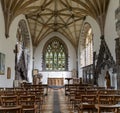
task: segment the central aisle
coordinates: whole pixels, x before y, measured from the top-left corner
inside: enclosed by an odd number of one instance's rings
[[[69,103],[68,105],[67,97],[66,97],[64,92],[64,88],[56,90],[50,89],[49,88],[48,95],[45,100],[45,104],[43,106],[43,111],[42,109],[43,112],[41,113],[75,113],[71,111],[73,110],[70,110]]]
[[[60,102],[58,92],[57,90],[54,90],[53,103],[53,107],[54,105],[53,109],[53,113],[60,113],[61,109],[60,111]]]

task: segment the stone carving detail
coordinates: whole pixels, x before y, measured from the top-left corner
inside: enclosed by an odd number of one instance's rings
[[[97,61],[96,68],[99,74],[100,73],[102,68],[103,70],[107,64],[108,69],[109,68],[114,68],[115,64],[115,62],[112,56],[108,47],[104,38],[104,36],[101,36],[101,43],[99,52]]]
[[[30,56],[30,42],[29,33],[27,27],[26,21],[22,19],[22,21],[21,19],[18,25],[17,36],[16,34],[17,39],[17,43],[15,47],[14,54],[15,52],[15,80],[28,80],[27,75],[27,73],[29,68]]]
[[[16,80],[28,80],[27,77],[27,71],[25,63],[24,51],[22,51],[22,54],[18,63],[17,64],[15,72],[16,70]]]
[[[96,60],[98,60],[95,62],[97,63],[93,65],[95,65],[94,68],[94,85],[97,85],[98,81],[97,83],[98,79],[98,75],[102,72],[100,71],[105,68],[106,65],[108,68],[108,69],[113,68],[113,71],[115,71],[115,62],[112,56],[108,47],[104,38],[104,36],[101,36],[101,43],[99,52],[98,56]]]
[[[116,38],[118,39],[115,39],[116,43],[115,51],[116,53],[116,64],[119,65],[120,65],[120,38]],[[119,37],[120,37],[120,7],[118,7],[115,12],[115,17],[117,21],[116,24],[116,30]]]
[[[118,7],[115,12],[115,17],[117,21],[116,24],[116,30],[119,37],[120,35],[120,7]]]
[[[116,55],[116,65],[120,65],[120,38],[116,38],[118,39],[115,39],[116,43],[115,51]]]

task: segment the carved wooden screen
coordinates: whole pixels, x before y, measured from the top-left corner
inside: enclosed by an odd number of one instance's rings
[[[68,57],[67,58],[68,54],[67,54],[68,52],[66,46],[63,42],[63,41],[56,37],[55,37],[51,39],[50,39],[46,44],[43,51],[43,70],[50,71],[54,71],[52,70],[57,71],[64,71],[68,69],[67,61]]]

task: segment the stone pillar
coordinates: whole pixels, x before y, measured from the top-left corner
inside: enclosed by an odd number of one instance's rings
[[[117,89],[120,89],[120,38],[116,38],[118,39],[115,39],[116,43],[115,46],[116,44],[115,48],[116,58],[116,66],[117,80]]]
[[[117,81],[117,89],[120,89],[120,6],[116,9],[115,13],[115,17],[117,21],[116,24],[116,31],[118,35],[118,38],[115,39],[116,45],[115,46],[116,60],[116,67]]]

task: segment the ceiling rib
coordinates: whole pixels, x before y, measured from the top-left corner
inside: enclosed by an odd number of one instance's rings
[[[76,50],[77,46],[78,48],[78,43],[80,39],[80,33],[83,23],[84,19],[86,16],[90,16],[96,20],[96,22],[99,24],[101,31],[102,36],[104,33],[104,28],[106,16],[107,11],[109,3],[110,0],[1,0],[2,7],[5,21],[5,33],[6,37],[9,37],[9,29],[11,24],[15,17],[16,17],[21,14],[25,14],[29,25],[33,43],[33,46],[37,46],[43,38],[44,39],[49,33],[54,32],[58,32],[62,34],[72,43]]]

